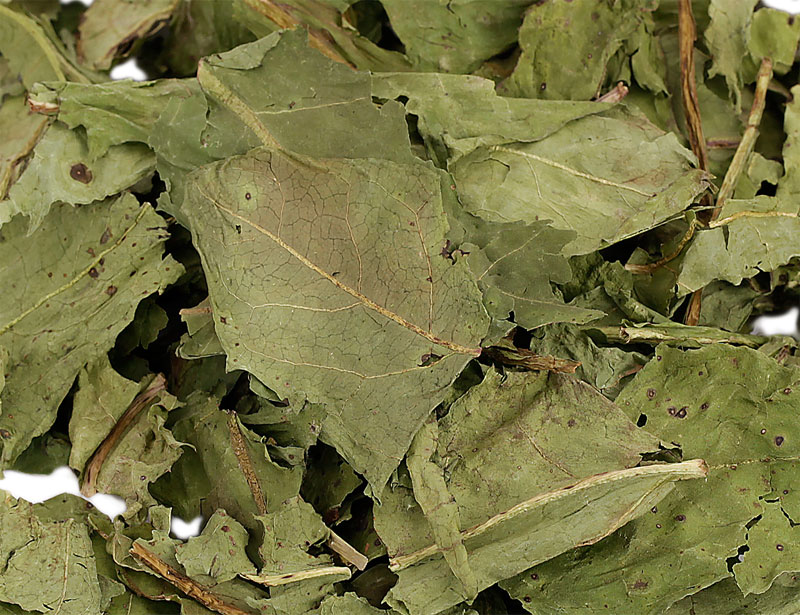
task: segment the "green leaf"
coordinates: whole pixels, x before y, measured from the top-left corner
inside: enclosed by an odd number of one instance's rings
[[[711,0],[709,7],[710,24],[703,35],[712,58],[712,64],[709,70],[709,77],[720,75],[724,76],[736,110],[741,110],[741,91],[744,84],[742,72],[742,60],[747,50],[750,26],[757,0],[745,0],[733,3],[722,0]]]
[[[5,291],[0,306],[0,344],[9,350],[5,387],[0,398],[3,408],[0,427],[7,436],[3,438],[2,465],[10,464],[28,445],[32,438],[45,432],[54,421],[57,408],[84,364],[100,357],[110,349],[117,335],[133,317],[139,300],[154,292],[160,292],[181,274],[182,266],[170,257],[163,258],[163,244],[167,237],[163,219],[148,206],[140,206],[134,197],[127,195],[120,198],[79,208],[63,205],[54,207],[36,231],[27,236],[24,219],[20,215],[1,227],[0,259],[6,266],[0,272],[0,284]],[[24,272],[24,284],[18,272]]]
[[[303,466],[282,467],[271,460],[262,439],[241,425],[235,413],[227,413],[219,409],[217,400],[196,394],[187,400],[186,407],[174,412],[173,434],[176,439],[191,444],[197,453],[192,463],[176,466],[173,472],[182,470],[185,484],[195,498],[202,500],[202,510],[209,516],[218,509],[224,509],[251,532],[259,528],[254,516],[276,510],[283,501],[298,494],[303,472]]]
[[[195,80],[166,79],[157,81],[136,82],[127,80],[95,84],[63,83],[38,84],[31,92],[30,98],[34,106],[39,106],[51,114],[56,113],[58,119],[72,129],[82,126],[85,131],[90,156],[93,160],[104,155],[112,146],[127,143],[148,143],[149,139],[159,137],[154,127],[165,107],[172,101],[180,101],[200,92]]]
[[[35,82],[44,81],[68,81],[89,82],[88,78],[67,60],[63,52],[63,48],[49,23],[26,15],[22,12],[0,3],[0,53],[8,60],[10,70],[20,75],[26,88],[30,89]]]
[[[800,250],[792,238],[794,233],[800,231],[800,220],[795,203],[774,197],[759,196],[747,201],[733,200],[727,201],[714,228],[699,230],[686,251],[677,280],[679,297],[705,286],[714,280],[723,280],[738,286],[744,279],[753,277],[761,271],[771,271],[789,262],[791,258],[800,254]]]
[[[6,495],[0,504],[0,558],[5,562],[0,577],[0,600],[21,606],[23,610],[68,615],[81,615],[100,612],[100,593],[92,548],[86,525],[79,520],[69,519],[54,522],[40,519],[30,504]]]
[[[762,594],[751,594],[745,597],[732,579],[723,580],[705,589],[674,604],[666,611],[664,615],[745,615],[749,613],[757,613],[761,615],[794,615],[800,607],[800,596],[797,591],[798,579],[795,574],[785,573],[777,578],[769,591]]]
[[[553,228],[575,231],[578,236],[562,249],[566,255],[584,254],[597,250],[654,227],[686,209],[707,186],[703,173],[692,168],[693,156],[681,146],[673,133],[664,133],[642,117],[619,108],[603,114],[585,117],[571,122],[546,138],[532,143],[518,142],[477,148],[450,166],[460,198],[466,210],[486,220],[497,222],[551,220]]]
[[[116,58],[127,55],[137,40],[153,35],[166,25],[181,0],[142,0],[134,4],[124,0],[97,0],[97,4],[91,5],[82,16],[79,28],[77,51],[81,62],[92,69],[109,69]]]
[[[149,148],[139,143],[129,143],[113,146],[101,158],[91,159],[85,138],[77,132],[55,122],[47,131],[35,147],[33,157],[22,176],[9,190],[8,199],[0,203],[0,222],[6,222],[19,212],[31,218],[29,232],[33,232],[40,224],[54,203],[87,204],[121,192],[152,173],[155,166],[155,158]]]
[[[563,284],[571,280],[572,273],[567,259],[560,254],[564,246],[576,237],[574,232],[557,230],[543,223],[526,224],[514,223],[487,223],[474,217],[472,228],[467,230],[466,243],[459,248],[467,254],[467,261],[484,296],[484,304],[490,316],[498,320],[511,320],[510,313],[514,315],[513,322],[526,329],[530,329],[558,322],[587,323],[603,315],[602,311],[567,305],[553,291],[552,284]]]
[[[207,585],[212,585],[233,579],[240,574],[254,574],[256,570],[255,565],[250,561],[245,552],[249,537],[245,528],[223,510],[217,510],[207,522],[200,535],[191,538],[185,543],[177,546],[175,556],[190,577]],[[221,553],[225,557],[220,558]]]
[[[142,387],[137,383],[124,378],[112,368],[105,355],[83,367],[78,374],[78,388],[74,395],[72,415],[69,426],[70,438],[72,445],[69,462],[71,467],[80,472],[90,457],[112,429]]]
[[[358,597],[355,593],[349,592],[339,596],[330,596],[324,599],[317,611],[314,611],[314,615],[379,615],[386,612],[386,611],[372,607],[364,598]]]
[[[4,200],[9,189],[15,182],[24,169],[26,160],[39,138],[46,128],[48,121],[44,116],[30,113],[24,96],[16,96],[3,100],[0,104],[0,125],[4,136],[0,146],[0,201]]]
[[[748,49],[756,62],[760,62],[763,58],[768,57],[773,60],[773,70],[778,74],[785,74],[793,65],[800,38],[800,23],[792,16],[783,11],[770,8],[760,8],[752,17],[752,22],[750,28],[750,37],[748,41]]]
[[[440,175],[423,163],[401,164],[378,160],[301,160],[261,148],[207,167],[193,175],[189,196],[192,235],[208,276],[209,292],[217,333],[231,368],[245,369],[265,383],[275,383],[288,393],[291,404],[301,405],[304,399],[327,406],[322,439],[334,445],[355,470],[366,476],[377,496],[425,417],[443,398],[443,391],[478,349],[486,324],[478,291],[463,263],[452,263],[440,255],[447,229],[441,208]],[[264,265],[241,274],[256,253]],[[268,336],[270,352],[263,352],[254,342]],[[303,187],[311,184],[327,186],[323,192],[306,192]],[[381,238],[391,233],[393,239],[388,250]]]
[[[604,112],[613,107],[609,104],[566,101],[550,101],[510,98],[497,95],[493,81],[479,77],[467,75],[390,73],[372,75],[373,94],[388,99],[405,98],[406,113],[419,117],[418,127],[433,157],[442,166],[482,146],[500,145],[516,142],[533,142],[542,140],[575,119]]]
[[[659,346],[654,357],[618,397],[617,403],[633,418],[644,414],[646,429],[681,448],[685,457],[702,456],[710,466],[707,482],[682,482],[649,514],[633,522],[612,537],[592,547],[570,553],[520,575],[506,586],[514,597],[530,596],[530,612],[551,612],[556,607],[565,614],[593,613],[589,605],[608,604],[610,612],[662,613],[671,603],[733,575],[743,593],[763,592],[782,571],[797,569],[798,533],[789,520],[800,511],[797,505],[797,454],[800,441],[795,419],[795,397],[800,391],[798,370],[781,366],[764,354],[751,349],[714,345],[690,352]],[[741,562],[733,558],[732,573],[726,560],[740,554],[740,547],[748,547]],[[600,592],[595,581],[600,577],[605,581]]]
[[[519,44],[522,50],[513,74],[502,84],[502,90],[514,96],[558,100],[587,100],[599,96],[606,77],[606,67],[612,57],[622,46],[625,39],[634,35],[650,4],[639,0],[624,0],[613,3],[597,2],[593,0],[578,0],[572,3],[558,2],[535,3],[529,8],[519,32]],[[581,36],[574,36],[577,31],[581,32]]]
[[[515,43],[525,9],[530,4],[528,0],[455,0],[449,3],[433,2],[425,0],[381,0],[390,20],[391,26],[404,45],[406,54],[417,71],[429,71],[463,73],[473,72],[483,61],[506,50]]]
[[[275,34],[216,56],[204,58],[198,71],[198,78],[209,99],[208,125],[203,136],[211,153],[220,148],[221,158],[265,144],[264,139],[295,152],[317,157],[354,158],[383,158],[400,162],[413,162],[402,105],[392,102],[379,106],[371,100],[371,79],[369,73],[355,71],[339,63],[334,62],[307,46],[304,31],[288,31]]]
[[[422,451],[413,448],[407,463],[411,472],[411,485],[402,480],[384,493],[384,503],[375,512],[376,529],[389,549],[391,567],[400,577],[386,600],[397,609],[414,614],[434,614],[469,598],[441,555],[452,543],[440,544],[445,523],[457,523],[469,562],[480,590],[579,545],[597,542],[630,520],[640,516],[671,490],[672,481],[703,476],[702,462],[636,468],[642,455],[658,448],[658,440],[637,429],[614,404],[587,385],[567,375],[540,373],[509,373],[504,377],[490,370],[483,383],[469,390],[439,423],[434,460],[441,474],[433,476],[431,462],[411,458]],[[459,515],[446,515],[440,504],[453,498]]]

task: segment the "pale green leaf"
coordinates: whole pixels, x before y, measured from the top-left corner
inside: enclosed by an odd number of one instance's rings
[[[0,142],[0,200],[5,198],[11,185],[15,182],[23,170],[26,159],[47,126],[48,120],[44,116],[30,113],[24,96],[16,96],[0,101],[0,127],[3,133],[3,138]]]
[[[450,166],[460,198],[466,210],[489,221],[498,222],[550,220],[553,228],[576,231],[577,237],[563,248],[566,255],[589,253],[654,227],[686,209],[707,186],[703,173],[692,168],[693,158],[672,133],[664,133],[642,117],[619,108],[600,115],[589,116],[571,122],[547,138],[531,143],[519,142],[478,148]]]
[[[445,477],[447,488],[458,508],[461,535],[480,590],[520,572],[533,563],[545,561],[579,545],[594,543],[648,510],[671,490],[672,481],[703,476],[702,462],[636,468],[643,454],[658,449],[658,440],[636,428],[617,407],[590,386],[566,375],[539,373],[507,373],[505,378],[491,369],[483,383],[474,387],[455,403],[440,422],[435,460]],[[384,504],[376,510],[376,528],[389,549],[390,561],[400,578],[390,592],[388,603],[413,614],[435,614],[467,598],[441,554],[448,545],[436,545],[436,535],[413,498],[420,498],[418,480],[427,481],[426,489],[437,488],[429,479],[413,477],[413,496],[408,483],[393,485],[384,495]]]
[[[733,575],[744,594],[764,590],[783,570],[795,570],[799,533],[779,516],[797,514],[797,473],[800,436],[796,422],[796,396],[800,391],[800,371],[779,365],[764,354],[751,349],[714,345],[690,352],[659,346],[654,357],[616,399],[631,418],[639,417],[648,430],[682,449],[684,457],[702,456],[709,465],[708,481],[682,482],[646,516],[637,519],[604,542],[560,557],[530,570],[505,585],[514,597],[531,596],[525,607],[533,613],[590,614],[597,604],[608,604],[610,612],[650,614],[660,613],[677,600]],[[746,563],[750,551],[746,551],[742,563],[732,559],[732,574],[726,560],[737,557],[740,547],[751,547],[755,557]],[[755,528],[764,521],[768,534]],[[595,580],[603,578],[602,588]]]
[[[74,395],[72,415],[69,426],[70,440],[72,444],[69,463],[71,467],[80,472],[93,453],[109,433],[141,388],[139,384],[123,377],[112,368],[105,355],[83,367],[78,374],[78,388]]]
[[[181,0],[138,0],[135,4],[125,0],[96,0],[82,16],[79,28],[77,50],[81,62],[93,69],[109,69],[116,58],[124,56],[131,51],[131,45],[139,39],[155,34],[165,25]]]
[[[785,74],[791,67],[795,60],[795,56],[800,40],[800,21],[782,11],[770,8],[761,8],[753,15],[749,34],[748,49],[755,61],[759,62],[767,56],[773,60],[773,69],[776,74]]]
[[[448,3],[425,0],[381,0],[393,29],[404,45],[406,54],[417,71],[468,73],[476,69],[482,62],[512,46],[515,42],[525,9],[530,4],[530,0],[454,0]]]
[[[223,510],[217,510],[207,522],[200,535],[190,538],[186,543],[176,546],[176,558],[182,565],[189,576],[207,586],[230,580],[241,574],[254,574],[257,570],[244,551],[248,541],[248,535],[246,529]]]
[[[757,0],[740,0],[736,2],[725,0],[711,0],[709,7],[710,24],[703,35],[712,58],[712,63],[708,76],[722,75],[725,79],[736,109],[741,109],[741,91],[743,86],[742,59],[747,51],[750,27]]]
[[[84,364],[100,357],[110,349],[117,335],[133,317],[139,301],[149,294],[162,291],[182,273],[182,266],[170,257],[163,258],[163,243],[167,238],[164,221],[148,205],[140,206],[133,196],[127,196],[78,208],[67,205],[55,206],[38,229],[27,237],[25,220],[20,215],[1,227],[0,260],[6,267],[0,271],[0,285],[5,290],[0,305],[0,342],[10,353],[5,386],[1,396],[3,409],[0,426],[8,435],[3,440],[2,464],[9,464],[27,447],[32,438],[45,432],[54,421],[57,408]]]
[[[53,522],[39,519],[29,503],[6,496],[0,503],[0,556],[4,563],[0,578],[0,600],[18,605],[27,611],[76,615],[99,612],[100,594],[92,548],[86,525],[79,520],[71,519]]]
[[[89,156],[94,159],[105,154],[110,147],[124,143],[148,143],[148,139],[160,137],[154,127],[165,107],[172,101],[180,101],[199,93],[199,88],[194,80],[163,79],[158,81],[137,82],[126,80],[94,84],[64,83],[37,84],[30,94],[31,104],[43,107],[49,113],[56,113],[59,120],[72,129],[82,126],[86,132]]]
[[[484,297],[484,304],[490,316],[498,320],[511,320],[523,328],[530,329],[557,322],[586,323],[603,316],[602,311],[564,304],[563,300],[554,294],[552,284],[563,284],[571,280],[572,274],[568,261],[560,253],[564,246],[576,237],[574,232],[557,230],[543,223],[524,224],[518,223],[491,223],[472,217],[471,228],[467,227],[466,242],[459,247],[467,254],[467,261],[477,280]]]
[[[42,221],[54,203],[87,204],[121,192],[143,178],[151,174],[155,167],[155,156],[144,144],[128,143],[111,147],[104,155],[96,159],[90,158],[85,138],[77,132],[68,129],[62,124],[54,123],[35,146],[33,157],[21,177],[9,190],[8,199],[0,203],[0,222],[4,223],[20,212],[30,218],[30,232],[34,231]]]
[[[229,369],[245,369],[262,381],[285,391],[292,404],[301,405],[304,399],[327,406],[322,439],[334,445],[355,470],[364,475],[378,494],[427,414],[443,399],[443,391],[478,349],[487,322],[477,289],[463,262],[454,264],[440,254],[448,227],[441,207],[440,174],[426,164],[400,164],[387,161],[351,159],[313,161],[293,158],[261,148],[195,172],[189,196],[193,239],[204,263],[218,338],[227,354]],[[250,267],[256,254],[261,266]],[[305,190],[311,183],[325,189]],[[391,244],[381,240],[391,234]]]
[[[627,38],[634,35],[647,10],[650,3],[639,0],[626,0],[610,3],[593,0],[577,0],[573,2],[550,2],[534,3],[528,10],[519,32],[519,44],[522,50],[513,74],[501,85],[503,91],[515,96],[556,100],[588,100],[599,95],[606,76],[607,64]]]

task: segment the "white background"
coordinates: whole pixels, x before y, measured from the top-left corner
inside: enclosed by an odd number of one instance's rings
[[[32,502],[40,502],[63,493],[70,493],[80,496],[78,480],[72,470],[66,467],[61,467],[49,475],[33,475],[7,470],[0,482],[0,488],[8,491],[16,497],[25,499]],[[754,324],[753,333],[765,335],[798,335],[797,321],[800,309],[793,308],[783,315],[761,317]],[[97,508],[112,518],[124,512],[125,504],[119,497],[103,494],[98,494],[89,499]],[[112,68],[111,75],[112,79],[125,79],[144,80],[145,76],[134,60],[129,60]],[[198,517],[189,522],[176,518],[172,518],[172,533],[182,539],[199,533],[202,519]],[[794,13],[800,13],[800,0],[762,0],[764,5]],[[89,6],[93,0],[78,0]]]

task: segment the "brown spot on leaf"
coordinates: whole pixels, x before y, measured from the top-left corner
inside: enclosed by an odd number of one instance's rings
[[[792,391],[793,390],[789,387],[787,387],[783,389],[783,393],[786,394],[790,394]]]
[[[567,423],[568,427],[572,427],[575,426],[576,422],[574,419],[569,419]]]
[[[104,244],[108,242],[111,237],[113,236],[111,231],[109,227],[106,227],[106,228],[101,236],[100,241],[99,239],[100,244]]]
[[[95,279],[99,276],[99,274],[96,268],[93,267],[89,269],[88,275],[91,277]]]
[[[4,429],[0,429],[0,435],[3,439],[7,439],[11,438],[11,434],[8,430]]]
[[[784,441],[784,437],[782,436],[776,436],[774,440],[776,446],[780,447],[783,443]]]
[[[117,291],[117,287],[113,285],[110,285],[105,291],[109,296],[113,296]]]
[[[681,408],[675,414],[676,418],[682,419],[686,417],[687,415],[687,408],[689,408],[685,406]]]
[[[777,543],[776,548],[778,551],[782,551],[784,550],[784,546],[782,544],[778,544]]]
[[[642,590],[648,587],[649,583],[646,581],[639,579],[634,583],[633,588],[634,589],[638,590]]]
[[[655,396],[656,394],[656,390],[652,388],[649,388],[647,391],[647,397],[652,400]]]
[[[700,407],[701,410],[705,410],[708,409],[709,405],[708,402],[704,402]]]
[[[682,514],[679,514],[675,516],[675,520],[679,522],[682,522],[686,520],[686,516]]]
[[[74,180],[84,184],[88,184],[92,181],[93,177],[92,173],[88,167],[83,163],[75,163],[70,170],[70,177]]]

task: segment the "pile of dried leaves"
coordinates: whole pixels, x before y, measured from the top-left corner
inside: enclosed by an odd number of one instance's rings
[[[97,0],[89,7],[46,0],[1,0],[0,13],[0,467],[40,473],[67,464],[80,474],[83,493],[104,492],[124,497],[128,510],[113,522],[79,498],[61,497],[35,506],[6,496],[0,504],[0,613],[248,615],[489,614],[788,614],[800,611],[800,356],[794,339],[749,335],[751,318],[796,304],[800,290],[800,97],[794,100],[800,20],[746,0],[395,0]],[[108,69],[132,55],[155,81],[110,81]],[[184,542],[169,534],[171,515],[205,518],[203,533]]]

